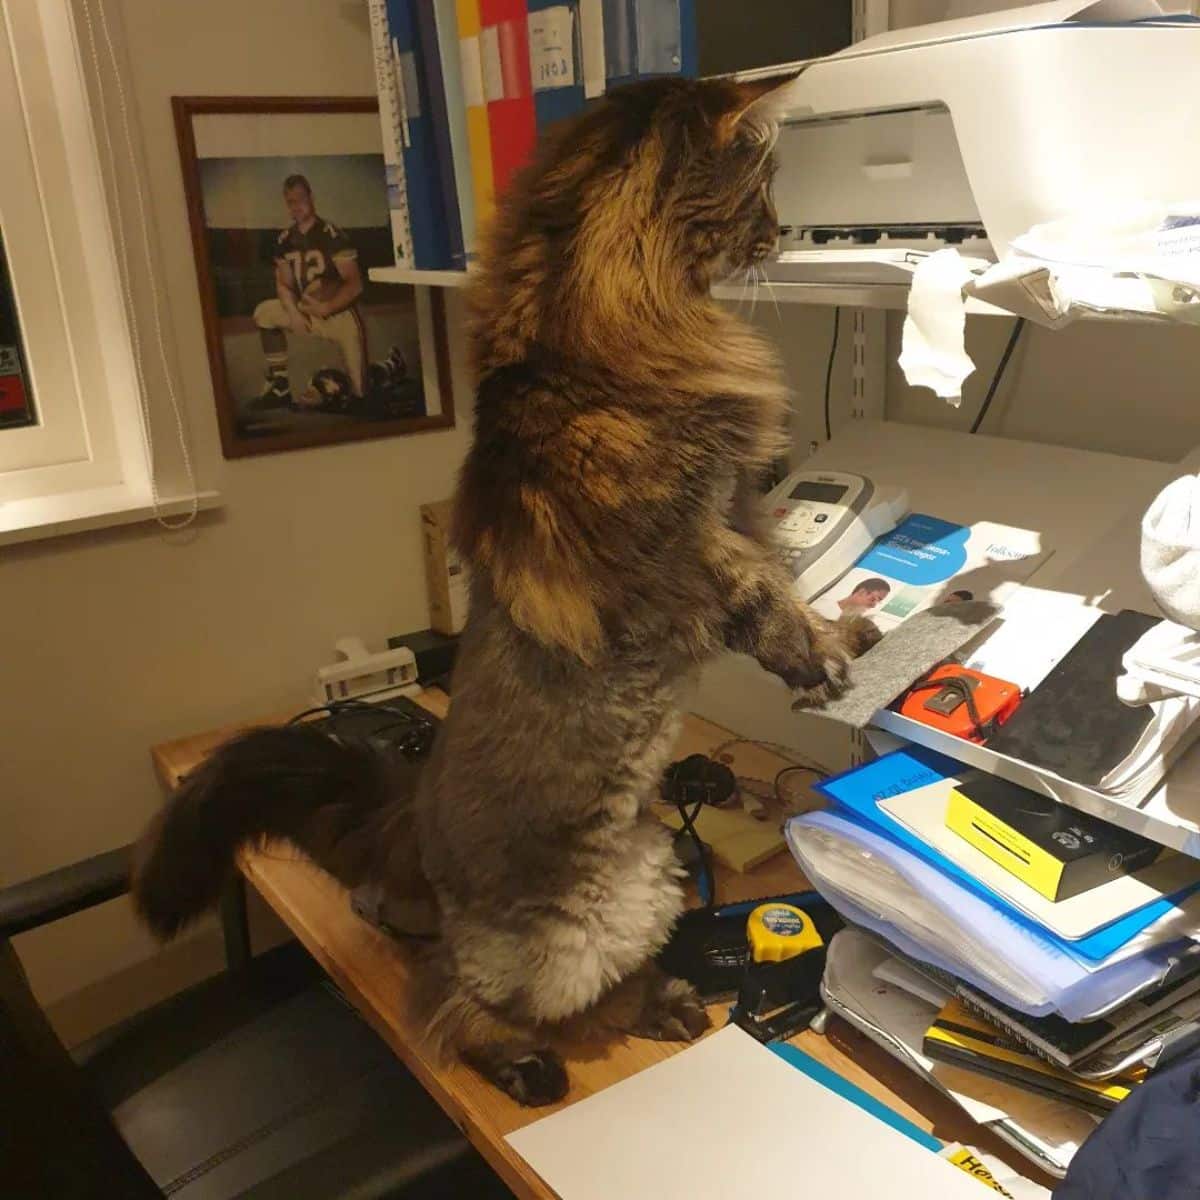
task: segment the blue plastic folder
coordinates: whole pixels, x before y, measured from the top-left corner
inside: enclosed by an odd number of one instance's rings
[[[957,776],[964,768],[953,760],[929,750],[916,746],[894,751],[870,763],[820,782],[815,788],[837,804],[845,814],[905,848],[958,883],[995,905],[1020,924],[1033,929],[1050,943],[1091,962],[1102,962],[1176,907],[1178,901],[1200,890],[1199,884],[1153,902],[1076,941],[1067,941],[1041,925],[905,828],[878,805],[879,801]]]

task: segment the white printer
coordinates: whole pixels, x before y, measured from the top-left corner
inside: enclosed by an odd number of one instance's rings
[[[1200,160],[1193,143],[1200,116],[1200,21],[1165,16],[1156,0],[1057,0],[1008,11],[881,34],[829,57],[794,65],[801,73],[782,95],[775,196],[783,231],[777,256],[766,265],[768,279],[780,282],[897,282],[911,273],[919,252],[955,244],[966,255],[995,261],[1031,226],[1097,205],[1150,200],[1200,202]]]

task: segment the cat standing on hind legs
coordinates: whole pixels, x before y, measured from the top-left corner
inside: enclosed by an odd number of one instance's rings
[[[693,1038],[709,1024],[693,991],[652,964],[683,904],[670,840],[649,809],[676,736],[681,697],[698,662],[727,647],[748,653],[817,703],[842,687],[847,659],[877,637],[869,624],[830,626],[793,601],[789,580],[749,515],[754,479],[772,457],[782,425],[784,387],[768,350],[708,297],[714,273],[757,263],[775,244],[778,222],[769,197],[774,136],[768,85],[659,81],[615,94],[549,143],[503,207],[474,292],[473,348],[478,378],[475,440],[462,475],[456,509],[456,536],[473,569],[472,613],[451,713],[416,803],[422,863],[442,907],[445,996],[432,1023],[435,1035],[517,1098],[531,1104],[559,1098],[567,1083],[548,1036],[567,1022],[656,1037]]]
[[[289,836],[349,885],[368,880],[400,896],[415,884],[436,897],[441,933],[426,972],[432,1038],[524,1104],[550,1103],[564,1095],[569,1079],[554,1046],[560,1035],[603,1030],[672,1040],[696,1037],[709,1023],[694,992],[653,966],[684,901],[669,834],[649,810],[677,733],[682,700],[697,666],[728,647],[751,655],[814,704],[843,688],[848,660],[879,637],[869,622],[828,623],[799,604],[756,519],[756,479],[780,449],[785,390],[770,349],[708,295],[714,276],[759,262],[776,243],[777,219],[771,203],[774,83],[671,79],[616,91],[551,137],[502,203],[473,284],[471,344],[478,381],[474,436],[456,497],[456,540],[471,565],[471,607],[456,666],[453,704],[417,786],[374,776],[364,764],[324,787],[322,771],[295,771],[305,798],[259,819],[227,797],[255,790],[245,742],[210,763],[200,784],[175,799],[145,841],[135,895],[152,926],[169,933],[214,895],[213,869],[173,895],[172,863],[199,841],[227,866],[234,843],[266,833]],[[225,813],[226,833],[213,835],[217,813]],[[277,744],[277,777],[289,758]],[[291,786],[273,777],[272,798]]]

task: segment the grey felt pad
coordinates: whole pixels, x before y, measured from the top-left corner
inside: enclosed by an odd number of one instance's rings
[[[926,672],[953,654],[990,624],[1000,611],[998,606],[986,601],[968,601],[937,606],[921,612],[885,635],[879,643],[852,664],[850,675],[850,686],[843,696],[812,712],[859,729],[867,726],[875,713],[889,704]]]

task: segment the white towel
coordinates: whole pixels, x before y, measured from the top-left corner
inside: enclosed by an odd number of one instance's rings
[[[1200,697],[1200,633],[1171,621],[1162,621],[1148,631],[1123,656],[1122,665],[1126,673],[1117,680],[1118,695],[1124,703],[1136,706],[1178,696]]]
[[[1142,525],[1141,564],[1142,573],[1162,611],[1173,621],[1193,629],[1200,629],[1200,476],[1188,475],[1174,481],[1159,494],[1146,513]]]
[[[1200,698],[1200,608],[1200,476],[1188,475],[1175,480],[1158,495],[1144,516],[1142,526],[1141,561],[1142,574],[1162,611],[1170,618],[1149,630],[1123,657],[1124,674],[1117,681],[1118,696],[1128,705],[1146,705],[1178,697]]]

